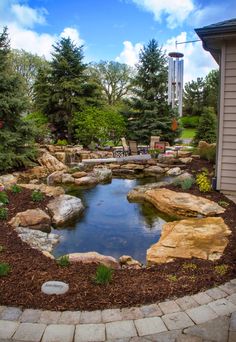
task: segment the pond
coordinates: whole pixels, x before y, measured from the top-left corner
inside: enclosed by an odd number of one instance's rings
[[[128,192],[138,185],[157,181],[149,178],[142,179],[113,179],[111,183],[107,184],[100,184],[93,188],[87,189],[81,189],[77,188],[70,189],[69,194],[80,197],[85,207],[83,214],[78,220],[65,227],[53,231],[61,236],[61,240],[54,250],[53,254],[57,257],[70,253],[95,251],[102,254],[111,256],[118,258],[122,255],[130,255],[135,259],[145,264],[146,256],[146,251],[151,245],[159,240],[161,232],[162,226],[169,218],[159,213],[151,204],[145,203],[129,203],[127,199]]]

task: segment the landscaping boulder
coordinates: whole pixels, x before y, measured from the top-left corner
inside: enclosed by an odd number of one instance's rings
[[[96,252],[89,252],[85,253],[76,253],[68,254],[69,260],[71,262],[79,262],[87,264],[88,263],[104,264],[105,266],[110,267],[115,269],[119,269],[120,267],[119,263],[116,259],[111,256],[108,256],[100,254]]]
[[[59,186],[55,187],[56,186],[48,186],[44,184],[19,184],[19,186],[29,189],[33,191],[34,190],[38,190],[45,194],[45,195],[55,197],[64,194],[65,192],[63,188]]]
[[[94,177],[98,179],[96,180],[100,183],[101,182],[110,182],[112,179],[112,171],[110,169],[106,168],[94,168],[93,173]]]
[[[221,217],[210,217],[199,219],[194,218],[178,221],[170,222],[163,225],[160,241],[150,247],[147,251],[147,265],[149,266],[154,264],[163,263],[174,261],[175,258],[190,258],[194,257],[206,260],[216,260],[221,257],[228,242],[228,236],[232,233]]]
[[[190,164],[192,162],[193,158],[191,157],[187,157],[183,158],[179,158],[179,161],[184,164]]]
[[[60,236],[56,234],[48,234],[44,232],[23,227],[17,227],[16,230],[18,234],[22,241],[26,242],[28,244],[33,248],[35,248],[45,253],[49,253],[50,257],[52,258],[51,252],[52,252],[54,246],[59,242]]]
[[[47,172],[53,173],[51,172],[58,171],[67,170],[67,166],[61,162],[56,158],[53,156],[48,152],[44,152],[38,159],[39,164],[44,167],[49,171]]]
[[[79,178],[87,176],[87,173],[84,171],[77,171],[79,172],[74,172],[72,175],[72,177],[77,178]]]
[[[0,184],[2,184],[3,185],[5,189],[7,189],[11,188],[11,186],[17,183],[18,179],[18,174],[17,176],[12,174],[7,174],[0,176]]]
[[[52,173],[47,177],[47,184],[50,185],[62,183],[74,183],[74,177],[72,177],[72,175],[63,171],[56,171]]]
[[[46,168],[42,166],[37,166],[33,168],[31,168],[19,174],[19,179],[28,180],[39,179],[47,177],[48,172]]]
[[[60,195],[54,199],[49,202],[47,206],[52,216],[52,223],[57,226],[60,226],[73,219],[80,215],[84,208],[84,207],[80,199],[76,197],[68,195]]]
[[[164,188],[159,189],[157,188],[152,190],[148,190],[144,192],[132,191],[128,194],[128,199],[132,201],[139,200],[145,200],[151,203],[160,211],[174,217],[179,218],[191,217],[208,216],[215,216],[213,215],[224,213],[225,209],[220,206],[216,203],[212,201],[205,198],[192,195],[187,193],[177,192]]]
[[[20,227],[26,227],[30,229],[39,230],[46,232],[50,232],[51,230],[51,219],[49,215],[47,214],[42,210],[37,208],[38,209],[29,209],[23,212],[21,212],[17,213],[15,217],[13,217],[9,223],[11,225],[15,228]]]
[[[180,175],[182,171],[181,170],[179,167],[174,167],[176,168],[172,168],[168,170],[166,174],[169,176],[176,176]]]
[[[135,164],[129,163],[121,166],[123,167],[121,168],[131,170],[141,171],[143,170],[145,166],[140,164]]]
[[[150,166],[144,169],[144,173],[147,174],[152,175],[163,174],[165,171],[162,167],[158,166]]]
[[[190,173],[186,172],[183,173],[175,178],[174,181],[175,182],[180,182],[180,183],[188,179],[190,179],[194,184],[194,178]]]
[[[129,268],[140,269],[142,266],[142,264],[138,261],[134,259],[130,256],[126,255],[124,255],[119,258],[119,262],[122,268]]]
[[[92,176],[87,176],[83,177],[75,179],[74,183],[80,186],[87,186],[94,185],[98,184],[98,179]]]

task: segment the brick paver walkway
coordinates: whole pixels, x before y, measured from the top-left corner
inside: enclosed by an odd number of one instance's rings
[[[62,312],[27,309],[23,310],[17,308],[0,306],[0,342],[16,341],[43,342],[81,342],[98,341],[135,342],[145,341],[169,342],[236,342],[236,278],[227,283],[215,288],[197,294],[159,303],[132,308],[99,310],[90,312],[82,311],[66,311]]]

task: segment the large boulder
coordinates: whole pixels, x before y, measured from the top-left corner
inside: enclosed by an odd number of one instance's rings
[[[9,224],[15,228],[20,227],[26,227],[30,229],[36,230],[40,230],[46,232],[50,232],[51,230],[51,219],[49,215],[42,210],[38,208],[36,209],[29,209],[23,212],[21,212],[17,213],[15,217],[14,217],[10,220]]]
[[[53,156],[48,152],[44,152],[38,159],[39,164],[44,167],[51,173],[55,171],[60,171],[65,170],[63,171],[67,170],[67,166],[61,162],[56,158]]]
[[[0,176],[0,184],[2,184],[3,185],[5,189],[7,189],[11,188],[11,186],[17,183],[18,179],[19,176],[17,175],[10,174],[7,174]]]
[[[210,200],[200,197],[193,195],[187,193],[177,192],[164,188],[159,189],[157,188],[152,190],[148,190],[144,192],[131,191],[128,195],[128,199],[133,201],[138,200],[145,200],[151,203],[160,211],[174,217],[179,218],[193,217],[206,216],[212,216],[224,213],[225,209],[220,206],[216,203]]]
[[[149,266],[154,264],[163,263],[174,261],[175,258],[190,258],[194,257],[207,260],[216,260],[221,257],[228,242],[228,236],[232,233],[221,217],[209,217],[200,219],[193,218],[179,221],[170,222],[163,225],[161,237],[159,241],[147,250],[147,265]]]
[[[172,168],[168,170],[166,174],[169,176],[179,176],[181,173],[182,172],[180,168],[178,167],[174,167],[176,168]]]
[[[47,206],[52,216],[52,223],[57,226],[59,226],[63,225],[67,222],[79,216],[84,209],[84,207],[80,199],[76,197],[68,195],[60,195],[54,199],[49,202]]]
[[[132,258],[131,256],[127,255],[123,255],[119,258],[119,262],[122,268],[126,268],[130,269],[128,268],[138,269],[142,268],[142,264],[138,261]]]
[[[94,177],[97,178],[97,179],[99,183],[102,182],[108,182],[112,180],[112,171],[110,169],[106,168],[94,168],[93,173]]]
[[[21,187],[26,188],[32,190],[38,190],[45,194],[45,195],[55,197],[64,194],[65,192],[63,188],[59,186],[55,187],[56,186],[48,186],[44,184],[19,184]]]
[[[72,175],[72,177],[77,178],[81,178],[87,176],[87,172],[83,171],[76,171],[78,172],[74,172]]]
[[[80,186],[88,186],[95,185],[99,183],[98,179],[92,176],[87,176],[83,177],[75,179],[74,183]]]
[[[150,166],[144,169],[144,171],[145,174],[153,175],[162,174],[165,172],[164,168],[163,168],[159,166]]]
[[[56,171],[52,173],[47,177],[47,184],[50,185],[62,183],[74,183],[74,177],[70,174],[63,171]]]
[[[21,173],[19,173],[19,180],[30,180],[37,179],[46,178],[48,173],[47,169],[44,168],[46,167],[41,166],[37,166],[32,168],[31,168]]]
[[[116,269],[120,268],[119,262],[114,258],[112,256],[108,256],[100,254],[96,252],[89,252],[85,253],[76,253],[68,254],[69,260],[70,262],[74,262],[89,263],[103,264],[108,267],[110,267]]]

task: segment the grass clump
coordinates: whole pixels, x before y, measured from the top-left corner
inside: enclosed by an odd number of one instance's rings
[[[39,190],[34,190],[31,195],[32,200],[35,202],[39,202],[43,200],[44,198],[44,197],[43,193]]]
[[[5,205],[9,203],[8,197],[6,192],[4,191],[0,191],[0,203],[4,204]]]
[[[69,256],[67,255],[63,255],[65,256],[62,256],[59,258],[57,260],[58,265],[62,267],[68,267],[70,265]]]
[[[102,264],[101,264],[97,267],[96,274],[94,280],[96,284],[107,284],[111,282],[113,273],[113,269]]]
[[[167,276],[167,279],[172,282],[176,282],[178,279],[176,275],[171,274]]]
[[[10,265],[6,263],[0,263],[0,277],[3,276],[5,276],[9,274],[10,270]]]
[[[197,269],[197,265],[193,263],[184,263],[183,265],[183,269],[188,269],[193,270]]]
[[[226,208],[229,206],[229,203],[225,201],[221,200],[217,202],[219,203],[218,204],[223,207]]]
[[[0,246],[0,252],[3,252],[5,249],[5,247],[1,245]]]
[[[11,189],[10,189],[12,193],[16,194],[21,192],[22,190],[22,188],[16,184],[12,185]]]
[[[8,216],[8,209],[4,207],[0,207],[0,220],[6,220]]]
[[[214,267],[215,272],[220,275],[222,276],[226,274],[229,267],[228,265],[222,264],[223,265],[218,265]]]

